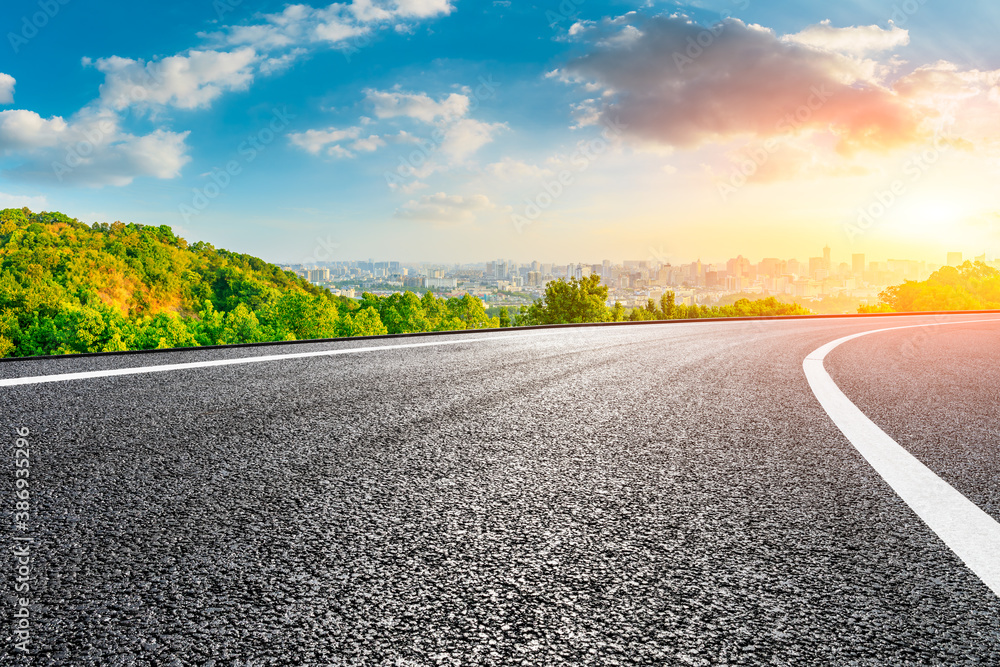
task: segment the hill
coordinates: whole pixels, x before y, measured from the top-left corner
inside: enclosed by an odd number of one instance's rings
[[[426,294],[422,300],[412,293],[384,299],[368,295],[360,303],[339,297],[257,257],[217,249],[206,243],[189,244],[166,226],[114,223],[88,225],[60,213],[33,213],[27,209],[0,210],[0,356],[26,356],[369,335],[410,331],[448,330],[499,326],[499,319],[487,317],[479,299],[441,299]]]

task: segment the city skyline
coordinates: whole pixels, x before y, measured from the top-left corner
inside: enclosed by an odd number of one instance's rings
[[[508,257],[458,261],[439,261],[424,259],[391,259],[383,253],[375,255],[354,257],[304,258],[297,261],[272,261],[282,266],[308,267],[336,264],[353,264],[363,262],[373,262],[377,264],[393,264],[411,267],[465,267],[482,266],[498,260],[512,262],[522,266],[534,263],[558,266],[583,264],[596,266],[608,262],[617,266],[638,262],[663,265],[680,265],[700,262],[706,265],[723,265],[735,258],[742,257],[755,264],[774,259],[785,262],[796,261],[807,264],[809,260],[823,255],[822,248],[819,254],[804,252],[791,256],[782,256],[774,253],[762,255],[752,255],[748,253],[736,253],[724,258],[683,257],[679,254],[664,255],[658,251],[644,258],[636,254],[626,257],[606,258],[596,261],[585,258],[557,261],[537,258],[523,259]],[[852,258],[859,255],[865,257],[867,262],[913,261],[932,266],[955,265],[954,256],[961,257],[961,262],[970,261],[994,262],[1000,259],[997,255],[989,252],[964,252],[960,250],[950,250],[936,253],[941,256],[937,260],[897,256],[876,256],[863,252],[838,253],[831,247],[831,257],[841,259],[832,263],[838,266],[843,263],[852,265]],[[321,250],[328,251],[329,247],[318,246]],[[320,257],[326,257],[321,252]]]

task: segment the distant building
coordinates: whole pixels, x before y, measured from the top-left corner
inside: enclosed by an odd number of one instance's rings
[[[425,287],[429,289],[453,289],[457,288],[457,280],[453,278],[429,277],[425,279]]]
[[[865,271],[865,254],[852,254],[852,272],[854,276],[859,277],[863,276]]]
[[[330,272],[328,268],[319,268],[315,269],[311,269],[304,271],[304,276],[310,283],[319,283],[328,281],[330,276]]]
[[[963,262],[963,254],[960,252],[947,252],[947,265],[955,267],[961,266]]]

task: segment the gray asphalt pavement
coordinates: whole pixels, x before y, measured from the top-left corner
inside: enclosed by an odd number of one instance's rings
[[[30,658],[14,649],[16,559],[0,569],[0,663],[98,665],[805,665],[1000,664],[1000,601],[907,507],[843,437],[815,399],[802,372],[803,357],[843,334],[942,319],[929,317],[702,323],[547,331],[450,345],[0,388],[5,428],[1,534],[32,537]],[[826,367],[845,393],[890,435],[995,518],[1000,518],[999,473],[1000,317],[991,323],[878,334],[853,341],[832,352]],[[406,340],[0,363],[0,378],[411,342]],[[13,530],[16,428],[29,428],[32,515],[24,532]]]

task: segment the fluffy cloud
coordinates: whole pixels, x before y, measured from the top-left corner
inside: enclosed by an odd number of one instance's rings
[[[351,4],[335,3],[319,8],[301,4],[288,5],[281,13],[263,15],[261,22],[247,25],[227,26],[215,33],[203,33],[203,36],[219,44],[231,46],[250,46],[262,52],[297,46],[316,44],[343,46],[350,40],[369,34],[374,30],[386,26],[406,28],[400,21],[426,19],[449,14],[455,9],[449,0],[397,0],[393,2],[383,2],[372,0],[355,0]]]
[[[423,93],[414,94],[395,91],[379,91],[370,89],[365,91],[366,101],[373,106],[376,117],[381,119],[399,117],[408,117],[427,123],[433,123],[440,120],[448,121],[465,116],[470,109],[470,101],[467,96],[454,93],[438,101]]]
[[[12,104],[14,100],[14,90],[16,81],[15,81],[14,77],[4,73],[0,73],[0,105]]]
[[[44,118],[32,111],[14,110],[0,112],[0,153],[21,158],[21,165],[4,173],[9,178],[38,182],[55,182],[93,186],[113,185],[120,186],[129,184],[137,177],[148,176],[164,179],[175,178],[188,160],[185,143],[188,132],[178,133],[160,129],[146,135],[137,136],[122,131],[116,115],[111,112],[87,109],[67,121],[60,117]]]
[[[405,130],[391,131],[362,137],[360,126],[339,130],[335,128],[310,130],[292,135],[291,139],[293,144],[315,155],[322,153],[336,157],[353,157],[360,152],[373,152],[390,144],[413,145],[414,149],[407,149],[407,156],[402,156],[403,172],[397,170],[398,180],[426,178],[432,174],[463,163],[482,147],[491,142],[500,131],[507,128],[506,124],[485,122],[466,117],[472,106],[470,98],[464,94],[452,93],[436,99],[425,93],[395,90],[385,91],[370,89],[365,91],[365,101],[372,109],[375,120],[369,117],[362,117],[359,122],[368,129],[378,124],[393,126],[402,121],[414,125],[421,131],[412,133]],[[404,184],[390,181],[390,188],[410,192],[425,185],[421,183]],[[429,137],[420,136],[428,127],[432,128]]]
[[[440,15],[448,15],[455,9],[449,0],[396,0],[395,7],[396,14],[405,18],[428,18]],[[358,4],[356,0],[354,4]]]
[[[373,152],[386,145],[386,143],[382,138],[377,135],[369,135],[371,136],[361,138],[351,144],[351,148],[356,151],[363,152]]]
[[[783,37],[784,41],[797,43],[829,51],[860,56],[894,49],[909,44],[909,32],[892,24],[888,30],[875,25],[838,28],[832,26],[830,20],[824,20],[819,24],[810,26],[798,33]]]
[[[839,150],[849,152],[862,148],[889,148],[920,140],[922,115],[909,103],[877,80],[878,68],[852,56],[827,50],[839,41],[856,51],[901,41],[903,32],[893,27],[880,37],[877,28],[842,34],[823,24],[797,41],[781,39],[770,30],[729,18],[710,31],[679,15],[649,17],[633,14],[578,28],[574,38],[590,46],[587,53],[570,61],[558,74],[563,80],[598,88],[603,93],[583,107],[588,122],[621,120],[633,138],[680,147],[692,147],[711,142],[722,142],[738,136],[763,137],[810,131],[832,131],[839,139]],[[611,38],[627,30],[630,37],[626,44]],[[825,48],[800,43],[807,38]]]
[[[330,151],[330,148],[339,148],[339,144],[346,140],[357,139],[360,133],[360,128],[352,127],[343,129],[329,128],[325,130],[312,129],[299,133],[293,133],[289,135],[291,143],[313,154],[317,155],[326,148],[331,155],[347,157],[336,150]]]
[[[453,124],[446,130],[440,150],[444,156],[454,162],[461,162],[465,160],[482,147],[492,141],[496,134],[507,126],[501,123],[487,123],[468,118],[463,118]]]
[[[94,66],[105,75],[105,82],[100,88],[100,97],[103,104],[113,109],[122,109],[129,106],[171,106],[184,109],[203,108],[226,91],[246,89],[253,80],[253,66],[260,60],[254,49],[244,48],[230,52],[210,51],[192,51],[185,55],[172,56],[161,60],[148,62],[117,57],[104,58],[93,62]]]
[[[114,56],[95,60],[83,59],[84,66],[93,66],[105,76],[98,98],[68,120],[58,117],[44,118],[32,111],[20,110],[0,113],[0,153],[22,160],[20,166],[6,173],[18,178],[98,185],[126,185],[137,177],[174,178],[188,161],[185,132],[175,132],[162,128],[138,137],[120,128],[120,114],[132,106],[156,112],[166,108],[195,109],[207,107],[225,92],[248,89],[256,75],[269,75],[288,68],[314,45],[342,47],[346,41],[385,27],[410,28],[403,22],[450,14],[454,8],[449,0],[356,0],[317,8],[301,4],[289,5],[281,13],[259,16],[253,24],[222,27],[216,32],[199,34],[216,48],[191,49],[176,55],[149,61]],[[359,128],[314,130],[291,136],[293,143],[310,152],[345,157],[378,149],[386,143],[379,135],[361,137]],[[437,119],[462,117],[466,111],[454,109],[455,99],[443,100],[440,111],[421,109],[422,99],[398,100],[398,113],[430,114]],[[0,105],[13,102],[14,78],[0,72]],[[478,140],[472,133],[457,144],[472,145]],[[384,100],[386,112],[391,113],[391,100]]]
[[[484,195],[479,194],[466,197],[455,195],[450,195],[441,192],[431,195],[426,195],[417,200],[412,200],[396,210],[395,217],[406,219],[423,220],[448,223],[474,221],[478,212],[494,209],[495,205]]]
[[[934,64],[917,68],[914,72],[898,80],[894,85],[894,89],[900,94],[912,99],[916,99],[930,103],[947,100],[954,101],[985,95],[994,100],[998,100],[1000,77],[1000,70],[988,71],[972,70],[960,71],[956,65],[943,61]]]

